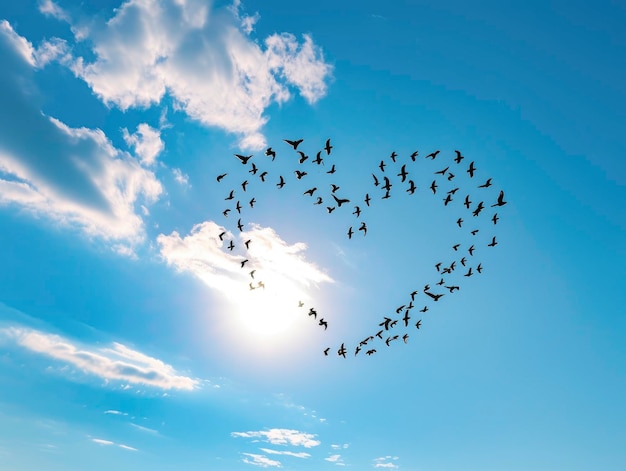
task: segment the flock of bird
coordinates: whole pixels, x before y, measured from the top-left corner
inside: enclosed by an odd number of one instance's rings
[[[460,291],[459,281],[453,282],[454,274],[460,273],[466,279],[483,272],[482,262],[476,262],[476,255],[484,247],[494,248],[498,243],[495,235],[489,234],[490,243],[481,243],[482,238],[476,236],[483,229],[476,227],[483,214],[492,208],[489,217],[489,226],[494,227],[499,220],[497,209],[507,204],[502,189],[492,203],[484,203],[489,195],[484,191],[493,185],[491,177],[479,184],[473,183],[477,168],[474,161],[464,165],[465,156],[455,149],[455,157],[442,163],[442,168],[432,172],[432,181],[426,191],[440,197],[444,207],[459,207],[462,212],[456,220],[456,226],[462,230],[471,224],[470,244],[456,243],[451,248],[452,260],[440,261],[433,265],[439,281],[426,284],[420,289],[413,289],[403,304],[394,309],[395,313],[384,316],[373,333],[357,343],[352,350],[355,356],[362,352],[369,356],[377,353],[376,341],[389,347],[395,342],[409,343],[409,329],[398,333],[398,327],[419,330],[422,325],[421,315],[428,311],[431,304],[439,301],[442,297]],[[372,188],[357,199],[340,196],[340,186],[330,182],[330,193],[325,193],[317,186],[312,186],[302,193],[304,197],[313,199],[313,204],[325,208],[328,215],[345,207],[353,207],[352,215],[359,221],[349,227],[345,233],[350,240],[358,231],[367,236],[368,226],[363,217],[375,199],[388,200],[399,186],[410,196],[419,190],[409,167],[418,160],[419,152],[415,150],[404,162],[394,150],[387,159],[382,159],[372,174]],[[306,165],[324,166],[333,148],[329,138],[313,159],[300,148],[303,139],[293,140],[283,139],[297,157],[298,166],[293,172],[295,179],[301,181],[310,175]],[[280,173],[271,180],[269,172],[261,170],[253,160],[254,155],[234,154],[251,176],[256,176],[263,184],[275,181],[274,186],[280,190],[288,183],[288,179]],[[224,200],[232,204],[221,213],[225,217],[235,210],[239,216],[246,205],[253,209],[256,199],[234,196],[240,192],[237,187],[229,190]],[[471,190],[480,192],[475,194],[456,185],[459,173],[466,173],[471,183]],[[318,315],[315,307],[309,307],[308,313],[325,331],[328,327],[328,321]],[[263,280],[255,279],[256,270],[250,270],[249,290],[265,288]],[[425,159],[441,163],[440,150],[425,155]],[[270,146],[265,152],[268,161],[273,162],[278,153]],[[345,358],[348,352],[344,341],[336,350],[338,356]],[[333,162],[325,173],[333,176],[338,169]],[[242,194],[246,194],[249,180],[245,179],[240,184]],[[244,257],[239,261],[241,269],[245,269],[250,259]],[[237,223],[238,230],[243,233],[244,225],[240,216]],[[417,309],[420,291],[423,295],[422,308]],[[228,174],[217,175],[217,183],[222,182]],[[231,252],[236,246],[231,239],[227,247]],[[224,230],[218,237],[222,242],[228,233]],[[252,242],[248,240],[243,243],[248,251]],[[327,357],[333,347],[328,347],[323,352]],[[297,308],[307,308],[300,301]]]

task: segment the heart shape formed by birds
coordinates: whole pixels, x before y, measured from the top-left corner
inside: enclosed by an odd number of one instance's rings
[[[483,265],[474,255],[484,247],[493,248],[498,244],[493,229],[499,220],[498,209],[507,204],[503,190],[491,197],[487,189],[494,187],[491,176],[481,183],[475,180],[478,171],[474,161],[464,164],[465,156],[456,149],[453,157],[443,157],[438,149],[421,158],[417,150],[404,158],[393,151],[373,169],[371,187],[358,197],[342,195],[336,177],[339,162],[331,162],[330,168],[322,173],[329,181],[330,193],[323,193],[320,184],[307,184],[302,196],[329,214],[353,208],[352,214],[357,222],[344,229],[345,237],[351,240],[358,235],[367,236],[368,228],[366,219],[369,209],[377,201],[386,202],[398,188],[411,197],[421,189],[441,199],[443,208],[457,211],[456,225],[471,241],[456,243],[450,247],[451,256],[434,264],[433,274],[438,279],[408,293],[404,303],[391,309],[372,330],[371,334],[349,347],[356,357],[361,352],[369,357],[378,351],[377,343],[389,347],[396,343],[408,343],[409,331],[422,327],[421,316],[442,298],[460,291],[463,280],[482,273]],[[284,140],[291,158],[296,157],[295,182],[307,183],[312,164],[316,169],[333,159],[331,139],[327,140],[313,158],[305,153],[302,145],[304,139]],[[279,191],[288,184],[288,179],[279,174],[277,178],[267,170],[259,168],[253,159],[254,155],[234,154],[247,172],[264,184],[273,185]],[[240,215],[243,208],[241,200],[234,197],[239,188],[229,188],[224,200],[236,206],[226,208],[222,213],[225,218],[234,210]],[[427,162],[432,166],[426,174],[430,176],[425,188],[414,180],[418,161]],[[328,329],[328,320],[318,315],[316,308],[306,306],[300,301],[297,306],[316,322],[324,330]],[[250,278],[249,287],[251,291],[265,288],[265,283],[255,268],[249,272]],[[279,154],[270,146],[265,152],[267,165],[273,163]],[[336,350],[338,356],[346,358],[348,348],[344,341]],[[250,260],[243,255],[237,262],[243,270]],[[245,205],[253,209],[257,199],[253,197]],[[245,179],[240,185],[245,193],[250,180]],[[237,228],[242,233],[245,225],[238,217]],[[228,174],[223,172],[216,179],[220,184]],[[479,222],[485,221],[491,231],[479,227]],[[232,252],[235,247],[232,238],[226,248]],[[218,237],[222,242],[228,232],[225,228]],[[245,250],[250,250],[251,239],[244,242]],[[417,297],[420,293],[424,299],[417,308]],[[327,347],[322,353],[328,357],[332,347]],[[488,231],[487,241],[481,238]],[[465,179],[465,185],[461,186],[462,175]],[[490,196],[492,201],[484,203]],[[467,229],[470,220],[473,224]]]

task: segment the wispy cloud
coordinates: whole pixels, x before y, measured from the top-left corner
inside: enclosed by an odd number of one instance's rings
[[[159,103],[167,92],[173,97],[177,107],[204,125],[215,126],[240,136],[239,146],[258,149],[266,143],[260,130],[267,120],[263,112],[273,103],[283,103],[291,97],[290,89],[295,88],[309,103],[313,103],[325,95],[332,68],[324,59],[322,51],[307,34],[301,43],[290,33],[273,34],[262,41],[256,41],[249,36],[260,17],[241,14],[240,1],[230,7],[211,10],[206,2],[167,0],[128,0],[117,9],[111,18],[99,20],[89,19],[71,21],[68,15],[51,1],[41,2],[40,9],[43,13],[70,22],[77,40],[89,40],[95,60],[91,61],[81,56],[74,58],[70,67],[78,77],[82,78],[102,101],[125,110],[131,107],[147,107]]]
[[[344,463],[343,459],[340,454],[334,454],[324,459],[324,460],[332,463],[338,466],[345,466],[345,461]]]
[[[276,445],[281,445],[302,446],[306,448],[311,448],[320,445],[320,441],[316,439],[316,435],[290,429],[273,428],[268,430],[259,431],[237,432],[232,432],[231,437],[254,438]]]
[[[303,458],[303,459],[311,457],[310,453],[302,452],[282,451],[264,448],[259,449],[265,453],[270,454],[289,456],[290,456],[298,458]]]
[[[180,184],[185,186],[189,186],[189,179],[188,175],[183,173],[179,168],[175,168],[172,170],[174,177],[175,181]]]
[[[383,457],[375,458],[373,461],[373,465],[375,468],[379,468],[396,469],[400,467],[394,462],[400,458],[396,456],[385,456]]]
[[[149,166],[154,164],[158,155],[164,150],[164,144],[160,137],[160,130],[151,127],[145,123],[139,124],[135,133],[131,134],[125,128],[122,130],[124,139],[127,144],[134,149],[135,154],[143,164]]]
[[[0,335],[13,341],[21,347],[29,350],[69,364],[85,373],[97,376],[108,381],[121,381],[133,384],[149,386],[167,390],[173,389],[192,390],[198,387],[199,380],[179,374],[173,367],[155,358],[149,356],[118,343],[113,343],[110,348],[98,348],[91,346],[80,346],[70,340],[57,335],[23,327],[0,328]]]
[[[118,415],[128,416],[128,413],[119,411],[117,410],[108,410],[103,412],[105,413],[103,414]]]
[[[281,462],[277,461],[278,460],[273,460],[264,455],[255,454],[249,453],[242,453],[245,457],[243,458],[243,462],[249,464],[261,467],[280,467],[282,466]]]
[[[99,438],[89,438],[92,442],[102,446],[116,446],[123,449],[130,451],[138,451],[138,449],[128,445],[114,442],[113,441]]]

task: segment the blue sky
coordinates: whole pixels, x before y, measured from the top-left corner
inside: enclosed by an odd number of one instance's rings
[[[421,2],[345,2],[67,1],[39,0],[0,5],[0,365],[0,468],[12,470],[201,470],[377,468],[423,471],[623,469],[626,434],[626,327],[622,293],[626,292],[626,143],[624,139],[626,10],[619,2]],[[372,173],[391,182],[390,197],[373,183]],[[305,160],[282,139],[301,139]],[[332,198],[331,183],[340,187],[334,195],[351,201],[339,208]],[[245,166],[233,154],[254,155]],[[506,205],[493,208],[502,189]],[[274,162],[264,152],[269,146],[277,152]],[[399,321],[386,331],[384,317]],[[329,155],[322,149],[329,137],[333,148]],[[323,165],[311,163],[319,150]],[[445,295],[435,303],[426,293]],[[486,208],[473,217],[480,200]],[[308,172],[299,181],[293,170]],[[418,188],[410,195],[408,179]]]

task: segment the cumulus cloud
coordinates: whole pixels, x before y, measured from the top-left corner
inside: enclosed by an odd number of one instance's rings
[[[103,348],[98,348],[91,346],[80,346],[68,339],[52,334],[24,327],[19,326],[0,329],[0,336],[7,338],[23,348],[71,365],[85,373],[97,376],[108,381],[121,381],[137,385],[143,385],[168,390],[172,389],[193,390],[199,386],[198,380],[180,374],[170,365],[119,343],[113,343],[111,347]]]
[[[32,81],[33,66],[44,57],[55,56],[53,42],[46,46],[46,53],[37,54],[28,41],[16,34],[7,22],[0,22],[0,55],[3,65],[0,75],[0,135],[0,205],[11,205],[38,216],[42,216],[61,224],[77,227],[91,237],[97,237],[117,244],[116,251],[130,255],[132,251],[129,247],[143,240],[145,236],[142,218],[134,210],[141,203],[150,204],[156,201],[162,192],[161,184],[152,172],[144,168],[132,156],[115,148],[100,129],[73,128],[54,118],[44,116],[34,101],[37,93]]]
[[[206,221],[193,227],[189,235],[182,237],[177,231],[167,235],[162,234],[157,237],[161,254],[167,262],[178,270],[191,272],[209,286],[219,290],[234,299],[247,295],[250,278],[247,270],[241,270],[240,261],[245,260],[243,256],[227,252],[227,243],[235,237],[213,221]],[[247,239],[251,241],[245,255],[248,260],[246,267],[256,270],[269,290],[278,285],[283,291],[291,292],[294,296],[303,295],[302,290],[310,285],[325,282],[332,282],[332,279],[312,263],[303,258],[307,244],[299,243],[288,245],[272,228],[265,228],[252,224],[251,229],[240,233],[236,245],[242,246]],[[223,232],[227,232],[221,241],[219,235]]]
[[[63,21],[70,21],[69,15],[57,4],[51,0],[41,0],[39,3],[39,11],[43,14],[57,19]]]
[[[316,435],[290,429],[273,428],[268,430],[259,431],[237,432],[232,432],[231,437],[254,438],[276,445],[281,445],[302,446],[306,448],[311,448],[320,445],[320,441],[316,439]]]
[[[295,88],[309,103],[313,103],[325,95],[332,68],[324,59],[322,51],[307,34],[301,42],[290,33],[274,34],[259,42],[248,37],[260,16],[241,15],[239,1],[232,7],[210,11],[205,1],[153,0],[128,0],[122,4],[108,20],[85,22],[73,28],[92,46],[95,59],[91,61],[80,56],[74,58],[71,68],[76,75],[85,81],[102,101],[125,110],[131,107],[147,107],[159,103],[167,92],[174,100],[176,107],[206,126],[214,126],[239,135],[239,147],[258,149],[266,143],[260,130],[267,120],[263,112],[273,103],[283,103],[291,97],[290,89]]]
[[[249,453],[242,453],[245,457],[243,458],[243,462],[248,464],[255,465],[261,467],[280,467],[282,466],[280,462],[276,460],[273,460],[264,455],[255,454]]]
[[[127,144],[134,149],[135,154],[143,164],[149,166],[154,164],[158,155],[164,150],[164,144],[160,137],[160,130],[151,127],[145,123],[139,124],[135,133],[130,134],[126,128],[122,130],[124,139]]]

